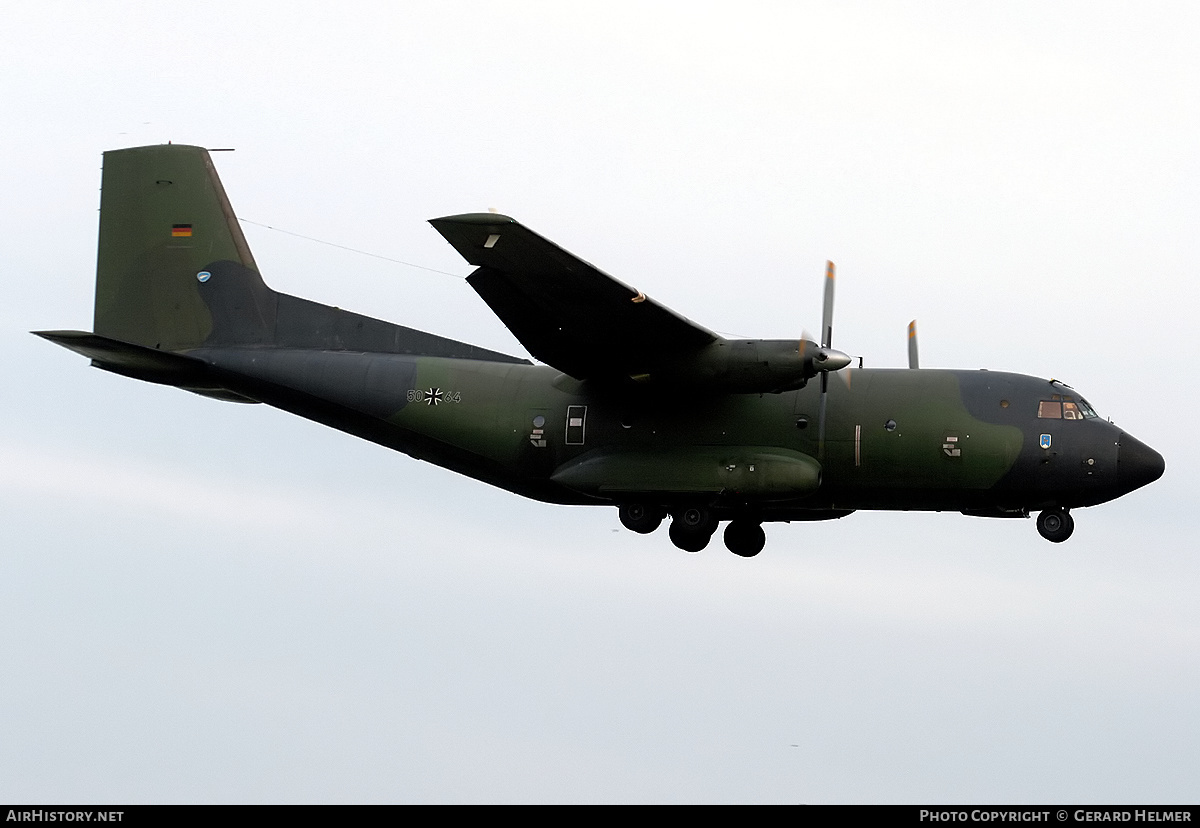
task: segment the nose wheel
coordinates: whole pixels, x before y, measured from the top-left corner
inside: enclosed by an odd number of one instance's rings
[[[1068,539],[1074,531],[1074,520],[1067,511],[1057,507],[1040,512],[1037,521],[1037,530],[1046,540],[1056,543],[1060,543]]]

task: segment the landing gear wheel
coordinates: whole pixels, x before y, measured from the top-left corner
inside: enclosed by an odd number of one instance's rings
[[[699,531],[684,525],[677,519],[673,519],[669,527],[669,536],[674,545],[685,551],[694,553],[702,551],[708,544],[711,538],[711,533]]]
[[[665,516],[665,510],[659,507],[647,506],[643,504],[622,504],[619,508],[619,517],[622,524],[628,529],[637,533],[646,534],[654,532],[661,524]]]
[[[1073,532],[1074,526],[1073,518],[1064,509],[1054,508],[1041,512],[1037,519],[1037,528],[1042,537],[1054,543],[1060,543],[1068,539]]]
[[[679,522],[692,531],[703,532],[711,536],[716,529],[719,523],[710,510],[704,507],[690,507],[677,513],[673,517],[673,524]]]
[[[686,552],[699,552],[707,546],[718,524],[708,509],[700,507],[684,509],[673,516],[669,529],[669,535],[674,545]]]
[[[724,541],[727,548],[736,555],[749,558],[755,556],[765,547],[765,533],[761,524],[748,520],[739,520],[735,519],[728,524],[724,532]]]

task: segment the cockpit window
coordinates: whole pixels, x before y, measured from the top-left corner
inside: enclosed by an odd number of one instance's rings
[[[1077,420],[1096,418],[1097,416],[1091,406],[1081,399],[1077,401],[1063,395],[1053,395],[1054,399],[1039,401],[1038,414],[1038,419],[1054,419]]]

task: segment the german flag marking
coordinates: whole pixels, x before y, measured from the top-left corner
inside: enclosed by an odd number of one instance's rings
[[[172,237],[192,237],[192,224],[173,224],[171,232]]]

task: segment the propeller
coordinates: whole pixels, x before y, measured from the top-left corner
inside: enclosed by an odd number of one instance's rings
[[[823,389],[827,384],[827,375],[829,371],[837,371],[851,363],[851,356],[831,348],[833,295],[834,291],[835,267],[832,262],[827,262],[823,314],[820,343],[816,352],[812,357],[812,376],[819,372],[822,376]],[[818,344],[807,330],[803,330],[798,350],[801,361],[805,361],[807,350],[810,346]]]
[[[806,363],[806,352],[809,347],[817,345],[817,352],[812,355],[809,376],[820,373],[821,385],[818,416],[818,459],[822,458],[824,453],[826,408],[829,372],[841,370],[850,364],[853,359],[848,355],[832,348],[832,324],[835,276],[835,264],[831,261],[827,261],[824,294],[821,336],[819,345],[810,337],[807,331],[803,332],[798,351],[802,365]]]
[[[909,324],[908,329],[908,368],[915,369],[919,368],[918,349],[916,326],[916,320],[912,320]]]

